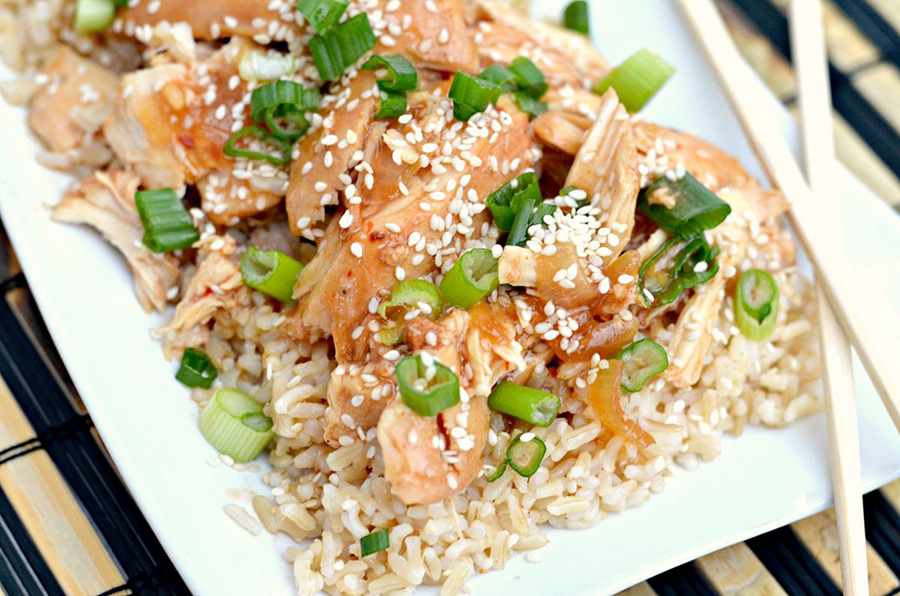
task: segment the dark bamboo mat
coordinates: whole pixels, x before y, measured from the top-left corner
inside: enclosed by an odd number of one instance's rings
[[[73,594],[89,595],[136,594],[190,594],[122,483],[106,453],[42,323],[0,223],[0,510],[0,595],[19,596]],[[887,202],[900,210],[900,0],[826,0],[826,24],[836,119],[835,132],[840,160]],[[840,573],[833,511],[828,511],[670,570],[625,592],[630,596],[797,595],[839,595]],[[784,8],[787,0],[722,0],[732,33],[751,63],[788,107],[793,107],[794,89]],[[900,481],[866,496],[865,507],[871,593],[875,596],[900,595]]]

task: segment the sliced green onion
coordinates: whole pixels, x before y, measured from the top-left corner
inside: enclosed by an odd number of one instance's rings
[[[236,462],[244,462],[254,459],[266,446],[273,437],[272,420],[263,414],[263,406],[247,394],[236,389],[223,388],[217,390],[200,414],[199,425],[201,432],[208,442],[221,453],[229,456]]]
[[[488,81],[500,87],[505,91],[511,91],[517,88],[517,75],[508,69],[500,65],[493,65],[484,69],[478,76],[478,78]]]
[[[320,76],[325,81],[336,81],[344,71],[358,60],[367,52],[374,47],[377,41],[365,13],[361,13],[327,31],[321,32],[309,40],[309,47]]]
[[[241,259],[240,265],[242,277],[245,284],[284,303],[289,304],[294,302],[292,295],[294,285],[304,265],[278,250],[262,251],[253,246],[248,246]]]
[[[116,4],[111,0],[77,0],[75,15],[74,26],[75,31],[79,33],[95,33],[105,31],[114,22],[116,11]]]
[[[497,480],[502,477],[505,472],[507,468],[508,463],[506,458],[499,463],[494,472],[486,478],[489,483],[493,482]]]
[[[589,35],[589,8],[586,0],[574,0],[567,5],[564,14],[564,26],[568,29],[581,33],[585,35]]]
[[[439,288],[427,280],[417,279],[401,281],[393,287],[390,300],[381,303],[378,310],[382,317],[386,317],[388,308],[406,307],[408,309],[416,308],[423,309],[429,318],[436,319],[443,313],[444,307]]]
[[[389,548],[389,535],[388,530],[382,529],[371,533],[360,538],[361,557],[366,557]]]
[[[297,9],[302,13],[306,20],[316,31],[320,33],[329,29],[335,25],[346,10],[349,4],[344,0],[297,0]]]
[[[510,445],[507,451],[507,458],[509,466],[521,476],[526,477],[532,476],[538,469],[546,452],[546,445],[542,440],[530,433],[522,433],[516,437]],[[530,434],[528,441],[522,439]]]
[[[134,198],[138,213],[145,230],[143,242],[151,251],[161,253],[189,247],[201,237],[191,217],[178,196],[171,188],[137,191]]]
[[[490,210],[495,224],[501,231],[510,231],[518,211],[518,207],[522,200],[531,197],[538,201],[543,201],[538,184],[538,178],[534,172],[526,172],[515,178],[515,184],[508,182],[489,195],[486,200],[486,204]]]
[[[506,241],[506,246],[524,246],[528,238],[528,229],[532,224],[533,212],[535,208],[542,199],[538,199],[532,196],[526,196],[518,201],[517,212]]]
[[[525,57],[520,56],[514,59],[508,70],[516,75],[518,88],[527,95],[535,99],[540,99],[548,89],[544,74],[532,61]]]
[[[542,427],[548,426],[556,419],[560,405],[560,398],[554,394],[529,387],[519,385],[509,381],[503,381],[493,390],[488,399],[488,406],[492,409],[514,417],[534,425]]]
[[[673,302],[683,291],[707,282],[717,274],[719,267],[715,260],[718,253],[718,247],[710,247],[703,233],[688,241],[683,241],[677,237],[671,238],[641,266],[638,276],[638,282],[641,294],[648,306],[661,306]],[[645,292],[649,292],[654,299],[649,300]]]
[[[268,132],[262,127],[255,125],[248,125],[232,135],[226,143],[222,152],[229,157],[243,157],[248,159],[263,160],[278,166],[282,166],[290,163],[292,147],[289,143]],[[239,140],[246,138],[258,140],[279,151],[281,156],[254,150],[236,147]]]
[[[532,225],[538,224],[539,225],[545,225],[544,218],[548,215],[552,215],[558,210],[558,206],[552,203],[541,202],[538,206],[532,220]]]
[[[462,71],[456,71],[448,95],[453,100],[454,108],[454,115],[458,120],[467,121],[473,114],[484,111],[490,105],[495,104],[502,91],[501,87],[489,81],[474,77]]]
[[[642,390],[648,379],[665,371],[668,365],[668,360],[665,348],[647,337],[628,345],[614,357],[624,363],[624,367],[621,385],[623,390],[634,393]]]
[[[593,92],[601,95],[610,87],[614,88],[619,100],[628,111],[633,113],[639,111],[657,92],[672,75],[675,71],[674,67],[669,64],[650,50],[642,49],[631,56],[613,70],[593,88]]]
[[[534,98],[521,91],[515,92],[515,97],[520,110],[529,115],[529,118],[533,118],[545,113],[548,109],[547,103]]]
[[[185,349],[179,369],[176,374],[176,379],[188,387],[194,387],[209,388],[218,375],[218,372],[208,355],[201,350],[189,347]]]
[[[424,417],[433,417],[445,410],[456,405],[460,400],[458,377],[451,369],[431,358],[427,366],[420,355],[403,358],[396,366],[395,373],[400,394],[404,402],[411,410]]]
[[[734,301],[735,323],[743,335],[752,341],[758,342],[767,339],[772,333],[776,325],[779,306],[779,290],[776,282],[770,273],[759,269],[750,269],[744,271],[737,282]]]
[[[407,93],[403,92],[384,90],[380,90],[381,96],[381,100],[380,105],[375,117],[384,120],[396,118],[404,114],[407,110]]]
[[[255,89],[251,95],[251,118],[256,122],[263,122],[266,112],[283,106],[288,106],[299,112],[309,111],[319,109],[321,100],[321,96],[318,89],[305,87],[293,81],[285,80],[278,80],[263,85]]]
[[[469,308],[496,289],[499,283],[498,276],[498,260],[492,256],[491,249],[477,248],[470,250],[463,254],[441,281],[440,289],[447,302],[454,306],[465,309]]]
[[[401,55],[390,54],[374,55],[362,65],[362,69],[368,71],[386,70],[386,76],[378,81],[379,89],[390,91],[411,91],[417,89],[418,76],[416,70],[410,62]]]
[[[640,193],[637,208],[664,230],[683,238],[690,238],[699,234],[705,230],[715,228],[725,220],[731,211],[731,207],[689,173],[685,173],[682,177],[673,180],[666,176],[661,176]]]
[[[308,131],[310,124],[303,113],[292,107],[283,105],[272,109],[266,110],[264,113],[265,123],[270,132],[277,138],[288,142],[292,142],[300,138]]]

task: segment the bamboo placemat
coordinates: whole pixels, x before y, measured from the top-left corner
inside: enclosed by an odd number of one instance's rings
[[[0,596],[150,594],[190,594],[115,471],[42,323],[0,224],[0,576]],[[826,0],[826,19],[836,120],[835,131],[839,159],[888,203],[900,209],[900,0]],[[838,545],[833,511],[828,511],[668,571],[623,593],[629,596],[697,596],[839,595]],[[787,106],[794,107],[794,87],[784,6],[787,0],[720,0],[733,33],[748,60]],[[871,593],[875,596],[900,595],[900,480],[866,496],[865,507]]]

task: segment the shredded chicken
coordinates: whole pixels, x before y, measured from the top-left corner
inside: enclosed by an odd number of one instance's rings
[[[298,37],[300,30],[294,17],[294,6],[289,3],[274,4],[269,0],[217,0],[213,2],[185,2],[181,0],[142,0],[138,2],[130,2],[114,25],[112,30],[140,37],[143,28],[162,23],[186,22],[190,26],[194,37],[203,40],[214,40],[238,36],[252,38],[263,45],[274,41],[292,41]]]
[[[64,196],[61,202],[53,209],[53,220],[69,223],[85,223],[94,227],[114,246],[123,254],[134,275],[136,293],[141,305],[146,311],[164,309],[171,292],[176,292],[179,275],[179,262],[172,254],[154,254],[142,242],[144,231],[134,203],[134,194],[138,187],[138,178],[133,174],[119,170],[107,172],[96,172],[81,182]]]
[[[586,36],[533,20],[511,8],[508,3],[497,0],[478,0],[475,4],[476,17],[479,21],[474,26],[474,36],[483,65],[498,63],[508,64],[518,57],[524,55],[532,59],[545,75],[552,87],[579,88],[584,86],[585,81],[598,81],[610,70],[608,64]]]
[[[719,196],[732,206],[732,213],[725,221],[709,233],[715,243],[722,249],[717,261],[722,273],[715,276],[710,282],[698,288],[686,302],[677,320],[668,349],[670,365],[664,377],[678,387],[689,387],[697,382],[701,373],[704,359],[714,339],[714,334],[729,278],[744,257],[753,235],[761,233],[759,225],[773,226],[773,220],[788,209],[788,202],[778,193],[763,191],[755,181],[745,177],[746,181],[739,187],[730,187],[719,190]],[[785,266],[793,261],[793,251],[789,247],[782,256]],[[792,247],[793,243],[784,237],[775,241]],[[723,163],[728,156],[717,149]]]
[[[367,199],[360,204],[351,204],[337,219],[349,218],[350,225],[327,239],[328,244],[301,274],[294,294],[301,302],[292,319],[293,333],[300,337],[309,337],[311,328],[333,336],[338,362],[358,362],[365,356],[369,333],[367,329],[354,333],[367,314],[370,301],[381,292],[386,292],[401,278],[422,278],[434,272],[444,260],[431,254],[444,246],[461,246],[467,241],[481,237],[488,216],[480,200],[530,165],[532,152],[527,117],[510,105],[506,111],[474,117],[459,134],[448,130],[452,109],[445,97],[428,94],[416,108],[422,131],[433,129],[420,145],[451,146],[465,143],[467,158],[444,159],[445,165],[432,162],[430,167],[394,161],[392,152],[382,148],[373,152],[374,161],[361,169],[357,189]],[[507,122],[499,130],[487,133],[488,119]],[[401,133],[413,132],[412,128],[401,124]],[[379,177],[370,176],[370,169],[379,173]],[[370,141],[381,145],[382,137]]]
[[[236,66],[242,52],[248,51],[248,42],[236,39],[204,61],[188,63],[166,63],[133,72],[123,77],[123,88],[110,118],[104,126],[105,137],[119,158],[134,168],[148,187],[179,187],[197,182],[203,201],[203,209],[214,223],[233,225],[241,218],[267,210],[280,202],[287,187],[287,172],[264,162],[229,159],[222,150],[235,129],[248,119],[249,105],[243,100],[249,88],[238,76]]]
[[[66,46],[60,46],[42,71],[48,81],[33,95],[28,116],[29,125],[42,142],[54,153],[63,153],[79,149],[96,142],[96,134],[110,114],[118,92],[118,77],[107,69],[80,56]]]
[[[538,117],[533,124],[536,135],[545,144],[569,155],[575,155],[581,147],[585,132],[591,127],[591,120],[583,116],[579,116],[560,111],[548,111]]]
[[[599,204],[608,216],[607,225],[613,232],[617,241],[613,243],[611,236],[607,241],[612,253],[604,258],[604,264],[610,263],[621,253],[628,241],[634,222],[635,207],[640,188],[640,175],[638,171],[638,157],[634,141],[631,121],[624,107],[619,102],[614,90],[610,89],[602,96],[602,103],[596,119],[584,138],[566,180],[566,186],[572,186],[585,191],[593,204]]]
[[[378,423],[377,433],[384,459],[385,477],[390,483],[392,492],[407,504],[435,503],[464,488],[476,478],[481,469],[482,452],[487,440],[489,417],[486,397],[471,395],[460,354],[465,341],[470,318],[466,312],[454,310],[441,322],[444,329],[430,353],[437,360],[454,371],[460,379],[461,402],[430,419],[412,412],[398,397],[385,408]]]
[[[172,321],[166,326],[160,329],[158,333],[172,335],[176,332],[186,345],[199,345],[208,338],[209,330],[206,326],[214,315],[237,311],[242,302],[240,294],[245,288],[236,254],[237,247],[233,238],[226,235],[219,237],[214,236],[206,238],[197,259],[197,268],[183,292],[183,297],[177,306]]]

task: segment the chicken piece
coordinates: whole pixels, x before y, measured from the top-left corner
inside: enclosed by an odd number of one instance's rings
[[[222,236],[213,236],[206,238],[198,256],[198,263],[196,271],[189,281],[170,324],[158,330],[163,334],[187,336],[189,345],[198,345],[204,342],[209,332],[204,326],[218,313],[230,312],[235,313],[242,303],[239,291],[245,288],[240,270],[238,259],[235,254],[237,247],[234,239],[227,235]],[[220,247],[213,251],[212,246],[220,243]]]
[[[499,259],[498,268],[499,283],[520,287],[534,287],[537,283],[537,255],[529,248],[514,246],[505,246]]]
[[[563,87],[551,87],[541,99],[548,104],[549,111],[563,112],[571,116],[586,118],[592,122],[600,108],[602,101],[602,97],[586,87],[577,87],[565,86]],[[589,127],[589,122],[585,129]]]
[[[429,348],[429,353],[437,360],[454,371],[460,379],[461,402],[432,418],[420,416],[408,408],[398,397],[386,407],[377,425],[377,434],[385,465],[385,477],[391,485],[392,492],[407,504],[426,504],[435,503],[465,488],[477,477],[481,467],[482,452],[487,441],[489,414],[486,397],[471,395],[460,354],[465,342],[470,317],[465,311],[453,310],[441,320],[442,333],[438,334],[437,345]]]
[[[472,73],[479,71],[478,52],[474,41],[468,31],[465,18],[466,6],[462,0],[436,0],[401,3],[398,9],[387,11],[392,0],[376,0],[374,10],[383,9],[381,20],[372,25],[386,52],[408,55],[412,60],[432,69],[451,73],[460,70]],[[373,9],[367,8],[367,12],[372,13]],[[386,43],[388,35],[392,41]]]
[[[288,220],[294,233],[314,240],[311,227],[325,218],[324,207],[338,204],[339,194],[348,185],[341,179],[348,180],[348,171],[359,159],[353,160],[354,154],[368,141],[367,132],[377,110],[380,101],[378,92],[372,92],[376,80],[373,73],[361,72],[354,78],[346,89],[337,93],[339,99],[330,113],[325,116],[323,126],[308,134],[298,143],[296,151],[297,156],[292,163],[286,197]]]
[[[113,31],[138,36],[144,28],[161,23],[187,23],[191,28],[194,38],[209,41],[237,36],[251,38],[263,45],[276,41],[294,41],[301,31],[296,22],[296,5],[288,2],[274,4],[269,0],[218,0],[214,2],[186,2],[179,0],[140,0],[136,3],[130,2],[113,25]]]
[[[724,222],[708,233],[721,250],[717,261],[721,271],[706,284],[697,288],[686,302],[677,320],[668,349],[670,365],[663,376],[679,388],[691,387],[697,382],[702,371],[704,359],[714,339],[713,331],[717,326],[727,282],[725,271],[738,265],[744,257],[759,224],[772,220],[788,209],[789,205],[779,193],[763,191],[756,181],[748,178],[741,187],[730,187],[719,190],[719,196],[732,207],[732,212]],[[716,150],[724,162],[726,156],[721,150]]]
[[[670,129],[646,122],[638,121],[634,123],[634,140],[640,159],[650,170],[641,186],[646,186],[658,176],[663,174],[668,170],[675,170],[678,164],[682,164],[694,177],[714,192],[727,186],[739,187],[750,182],[751,178],[737,159],[704,140],[687,133]]]
[[[516,11],[505,2],[497,0],[478,0],[475,5],[476,18],[480,21],[473,26],[473,34],[483,66],[495,63],[507,64],[519,56],[527,56],[543,71],[551,87],[567,87],[589,89],[592,84],[602,78],[611,68],[587,37],[561,28],[534,20]]]
[[[340,366],[333,372],[328,385],[327,398],[328,404],[324,424],[324,437],[334,447],[340,446],[339,438],[346,435],[353,437],[360,432],[365,433],[371,428],[375,427],[385,407],[391,400],[395,393],[394,364],[384,359],[375,364]]]
[[[96,172],[81,182],[65,196],[53,210],[52,217],[55,221],[70,223],[85,223],[92,226],[102,233],[105,238],[122,253],[135,278],[135,288],[138,299],[145,311],[163,310],[171,291],[176,291],[179,274],[178,260],[171,254],[154,254],[142,242],[144,231],[134,201],[134,195],[139,182],[135,175],[121,170],[106,172]]]
[[[42,72],[49,81],[37,91],[32,99],[28,116],[29,125],[42,142],[53,152],[60,153],[81,148],[95,140],[95,136],[111,112],[118,90],[118,77],[109,70],[77,54],[67,46],[60,45]]]
[[[427,105],[413,108],[415,119],[399,127],[402,135],[428,132],[419,149],[445,148],[440,154],[432,153],[430,160],[413,164],[393,161],[396,150],[375,150],[374,161],[361,163],[360,201],[338,218],[349,225],[339,233],[340,247],[332,245],[332,240],[301,274],[294,295],[301,300],[290,324],[296,337],[308,336],[311,328],[333,335],[338,362],[361,362],[366,356],[368,341],[365,335],[353,334],[367,314],[371,298],[385,293],[401,278],[421,278],[450,264],[462,251],[466,242],[477,240],[488,228],[482,199],[530,165],[533,154],[527,116],[512,107],[502,112],[495,109],[472,118],[465,126],[453,124],[452,107],[444,94],[434,94]],[[328,260],[331,264],[326,269],[317,260]],[[490,128],[494,121],[498,130]]]
[[[134,168],[148,187],[179,187],[196,182],[203,198],[203,206],[213,223],[230,226],[237,219],[269,209],[280,201],[285,188],[284,170],[264,162],[226,157],[223,149],[233,130],[249,120],[248,87],[237,75],[236,65],[242,52],[249,51],[249,42],[237,38],[203,62],[187,64],[169,63],[133,72],[123,77],[123,88],[112,115],[103,128],[106,139],[120,159]]]
[[[480,302],[470,309],[471,322],[466,340],[466,360],[472,371],[471,390],[472,395],[487,398],[499,378],[516,371],[524,371],[527,366],[523,355],[524,351],[522,344],[517,341],[515,308],[505,307],[497,303]]]
[[[637,198],[640,191],[640,175],[638,171],[638,157],[634,141],[631,121],[624,107],[619,102],[614,90],[610,89],[603,95],[601,107],[591,128],[584,137],[566,181],[566,186],[573,186],[586,191],[593,205],[599,204],[608,216],[606,225],[614,232],[606,238],[606,244],[612,250],[603,259],[604,265],[612,262],[626,246],[633,226]]]
[[[586,132],[591,126],[591,121],[587,118],[559,111],[548,111],[536,118],[533,123],[535,134],[544,144],[559,150],[569,155],[575,155],[580,148]]]

